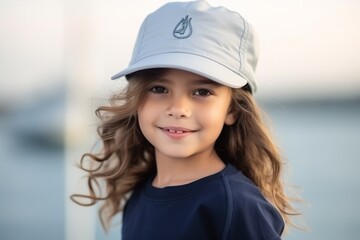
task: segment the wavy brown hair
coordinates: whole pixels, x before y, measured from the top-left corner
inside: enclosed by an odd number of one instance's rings
[[[98,153],[86,153],[82,156],[79,167],[87,172],[87,181],[89,194],[75,194],[71,196],[72,200],[81,205],[87,206],[92,205],[101,200],[105,200],[99,211],[100,218],[105,231],[109,229],[111,220],[117,213],[121,212],[132,190],[142,183],[156,172],[154,148],[145,138],[138,127],[137,110],[143,102],[144,96],[148,90],[149,82],[165,73],[166,69],[151,69],[140,71],[128,76],[129,81],[127,87],[120,93],[111,97],[109,106],[101,106],[95,111],[101,122],[97,129],[102,143],[102,150]],[[224,162],[232,164],[256,184],[264,195],[280,212],[286,224],[291,224],[290,216],[296,214],[290,203],[290,199],[285,194],[281,177],[283,164],[280,153],[262,119],[262,115],[252,95],[249,86],[237,89],[232,89],[232,101],[230,107],[236,118],[236,122],[230,126],[225,125],[219,137],[215,143],[215,150]],[[89,159],[96,166],[89,169],[85,167],[85,159]],[[105,195],[99,192],[103,183],[105,187]],[[90,199],[90,203],[83,203],[82,198]]]

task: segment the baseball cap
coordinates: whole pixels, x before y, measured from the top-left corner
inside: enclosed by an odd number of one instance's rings
[[[239,13],[231,11],[224,7],[213,7],[203,0],[188,2],[172,2],[164,5],[154,12],[148,15],[143,22],[139,31],[129,66],[115,75],[111,79],[117,79],[140,70],[155,68],[173,68],[188,71],[205,77],[209,79],[232,88],[239,88],[249,84],[252,92],[256,91],[255,71],[258,57],[258,47],[256,34],[253,28]]]

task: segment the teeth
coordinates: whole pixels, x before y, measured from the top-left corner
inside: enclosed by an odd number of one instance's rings
[[[174,133],[181,134],[185,132],[180,130],[175,130],[169,129],[167,130],[171,133]]]

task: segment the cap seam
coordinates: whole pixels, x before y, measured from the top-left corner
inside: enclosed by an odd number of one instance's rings
[[[244,28],[240,39],[239,54],[239,61],[240,63],[238,71],[239,71],[239,72],[243,70],[245,64],[244,63],[244,53],[243,49],[244,49],[243,45],[244,39],[246,32],[246,23],[243,17],[241,16],[239,17],[242,19]]]

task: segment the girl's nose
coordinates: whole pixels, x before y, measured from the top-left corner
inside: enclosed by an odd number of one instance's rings
[[[187,118],[191,116],[191,107],[190,100],[186,98],[188,97],[183,96],[179,96],[177,97],[173,97],[169,102],[168,108],[166,113],[169,117],[173,117],[178,119],[181,118]]]

